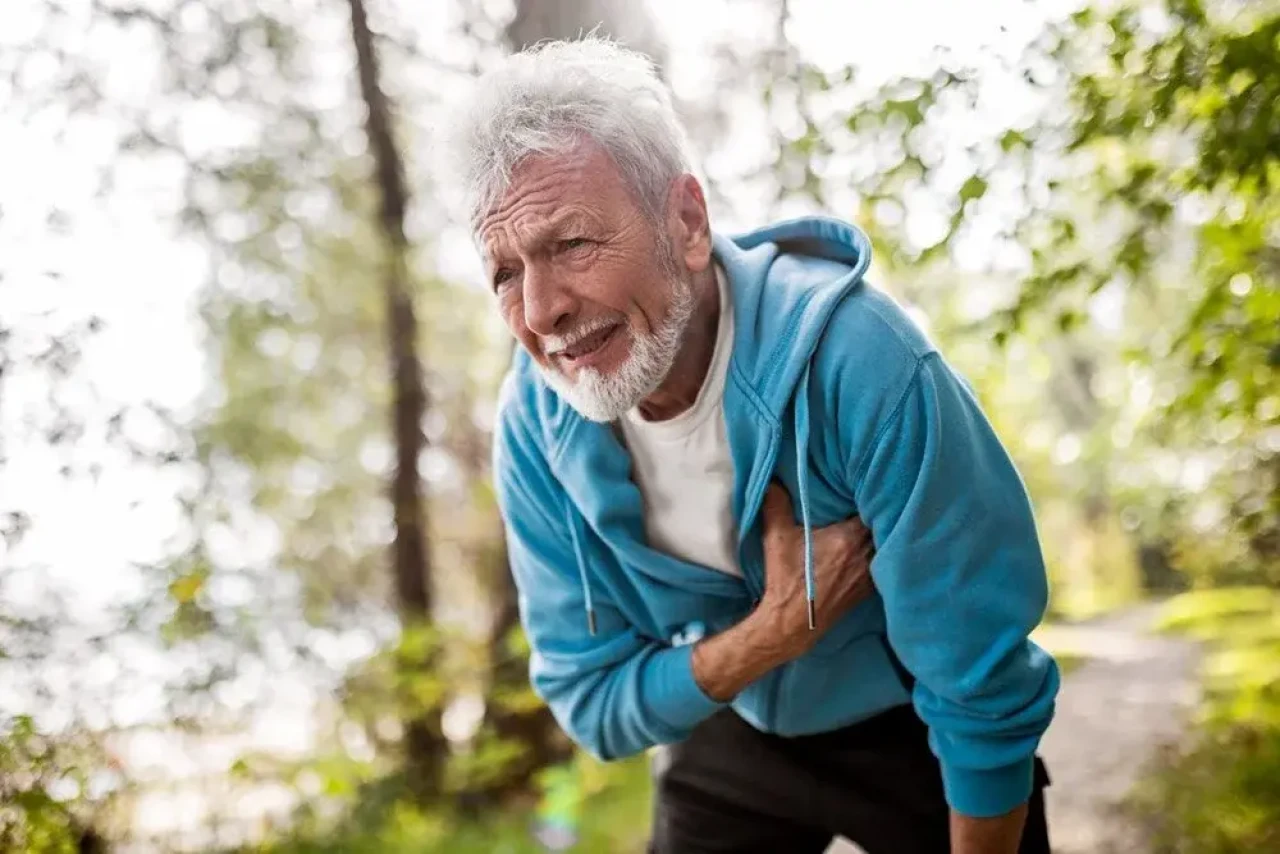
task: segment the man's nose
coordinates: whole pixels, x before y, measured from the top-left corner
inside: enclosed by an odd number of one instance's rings
[[[558,277],[530,267],[526,269],[522,286],[524,302],[525,323],[529,330],[538,335],[550,335],[563,332],[578,309],[576,298]]]

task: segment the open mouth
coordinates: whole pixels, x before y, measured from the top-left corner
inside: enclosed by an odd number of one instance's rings
[[[620,328],[621,324],[614,324],[595,331],[576,342],[555,352],[554,356],[571,364],[579,363],[601,350],[615,335]]]

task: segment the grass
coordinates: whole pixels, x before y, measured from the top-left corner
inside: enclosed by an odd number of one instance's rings
[[[1072,672],[1077,669],[1087,661],[1088,657],[1079,654],[1067,652],[1054,652],[1053,656],[1058,665],[1061,677],[1065,677]]]
[[[530,808],[487,814],[483,820],[464,820],[443,810],[422,810],[400,802],[381,812],[376,822],[361,824],[348,822],[314,832],[288,832],[281,838],[239,849],[240,854],[463,854],[543,854],[547,851],[642,853],[648,840],[651,800],[648,764],[644,756],[605,765],[580,754],[573,762],[555,770],[544,808],[550,803],[554,816],[572,828],[577,841],[572,847],[548,849],[535,836],[540,816]]]
[[[1144,823],[1152,838],[1151,854],[1236,854],[1240,852],[1280,851],[1280,727],[1239,723],[1209,726],[1192,749],[1184,753],[1170,751],[1158,760],[1157,770],[1134,791],[1129,809]]]
[[[1239,852],[1280,851],[1280,592],[1265,588],[1243,588],[1186,593],[1168,602],[1162,620],[1163,629],[1196,637],[1210,645],[1204,672],[1206,696],[1198,738],[1187,749],[1166,751],[1158,760],[1153,772],[1134,792],[1128,809],[1150,830],[1153,854],[1235,854]]]

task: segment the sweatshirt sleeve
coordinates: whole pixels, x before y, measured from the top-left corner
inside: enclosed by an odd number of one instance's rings
[[[873,578],[884,602],[889,642],[916,681],[912,700],[930,731],[930,744],[941,763],[947,801],[959,813],[980,817],[1004,814],[1028,799],[1032,785],[1034,752],[1052,717],[1059,678],[1055,661],[1027,637],[1043,616],[1047,600],[1047,579],[1030,504],[1021,479],[969,388],[934,352],[918,358],[908,384],[851,476],[859,512],[872,531],[877,550],[872,565]]]
[[[692,677],[692,645],[673,648],[642,637],[626,621],[598,581],[592,587],[597,633],[590,633],[579,565],[583,558],[574,544],[585,532],[571,532],[568,526],[578,524],[569,502],[548,469],[544,457],[518,425],[506,424],[495,435],[494,467],[497,495],[505,527],[509,562],[517,589],[521,621],[531,646],[530,679],[535,692],[548,704],[558,723],[575,742],[597,758],[608,760],[632,755],[655,745],[680,741],[722,705],[707,697]],[[590,565],[581,569],[591,576]]]

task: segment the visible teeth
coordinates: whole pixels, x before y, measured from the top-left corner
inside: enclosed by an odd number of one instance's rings
[[[569,358],[576,358],[598,347],[609,334],[613,327],[606,327],[594,330],[573,343],[561,349],[557,354]]]

